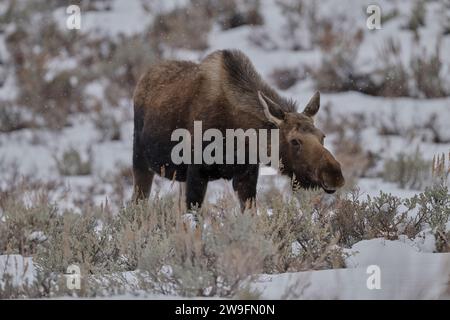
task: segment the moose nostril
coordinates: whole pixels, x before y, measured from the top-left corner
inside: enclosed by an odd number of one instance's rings
[[[343,176],[342,172],[340,168],[340,166],[338,166],[338,167],[334,169],[334,178],[336,182],[336,186],[338,187],[342,187],[345,183],[345,180]]]
[[[332,166],[328,167],[328,170],[325,170],[322,175],[322,180],[324,185],[329,187],[338,188],[342,187],[345,183],[345,180],[341,171],[340,166]]]

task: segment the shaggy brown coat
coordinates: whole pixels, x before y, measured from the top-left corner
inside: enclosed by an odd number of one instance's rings
[[[317,92],[301,114],[296,112],[297,107],[294,101],[286,99],[277,94],[259,75],[250,61],[242,52],[235,50],[214,51],[199,64],[185,61],[166,61],[153,66],[140,79],[134,94],[134,144],[133,148],[134,200],[146,199],[149,194],[153,178],[155,173],[170,179],[186,182],[186,202],[188,207],[200,206],[203,201],[208,181],[222,178],[232,180],[242,206],[255,198],[259,166],[252,164],[175,165],[171,159],[171,150],[179,142],[171,140],[171,133],[178,128],[185,128],[193,134],[193,121],[202,121],[203,131],[212,128],[219,129],[225,137],[225,129],[269,129],[278,128],[280,133],[280,155],[282,164],[281,173],[296,179],[303,188],[320,187],[331,193],[344,184],[340,165],[323,145],[324,134],[314,126],[313,117],[320,107],[320,96]]]

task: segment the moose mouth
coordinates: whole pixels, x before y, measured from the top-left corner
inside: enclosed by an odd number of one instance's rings
[[[324,191],[329,194],[334,194],[336,191],[336,189],[332,188],[329,187],[322,183],[321,186]]]
[[[323,188],[324,191],[329,194],[333,194],[337,191],[334,189],[327,189]]]
[[[337,190],[337,189],[326,185],[325,183],[316,181],[311,179],[305,178],[305,177],[301,179],[297,179],[297,180],[302,188],[309,189],[317,189],[321,188],[328,194],[334,194]]]

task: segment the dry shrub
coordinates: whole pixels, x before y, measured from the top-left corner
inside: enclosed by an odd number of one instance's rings
[[[111,10],[112,4],[112,0],[85,0],[81,1],[79,5],[80,5],[81,12],[92,11],[107,11]]]
[[[36,195],[31,200],[34,204],[30,206],[21,201],[17,201],[10,193],[8,197],[3,199],[0,203],[0,254],[20,254],[26,256],[35,255],[38,244],[45,240],[45,231],[48,230],[50,221],[57,216],[56,207],[48,203],[45,194]]]
[[[222,28],[224,30],[236,28],[245,25],[249,25],[254,26],[263,24],[263,17],[259,14],[260,4],[260,0],[250,0],[238,1],[234,0],[228,1],[223,1],[207,0],[206,3],[208,12],[212,18],[215,18]],[[193,1],[201,3],[206,1],[196,0]]]
[[[399,120],[398,113],[395,108],[390,111],[388,115],[377,114],[372,116],[372,123],[374,123],[377,129],[377,133],[382,136],[402,136],[409,140],[412,140],[418,137],[424,142],[434,143],[437,144],[450,142],[450,138],[445,133],[444,127],[440,122],[438,113],[432,112],[428,118],[423,120],[416,124],[409,126],[403,126]]]
[[[373,117],[373,120],[376,124],[377,130],[379,135],[384,136],[403,136],[407,134],[402,129],[400,124],[398,120],[398,113],[393,109],[388,116],[383,116],[381,115]]]
[[[343,247],[349,248],[358,241],[381,237],[393,240],[404,234],[413,239],[422,231],[431,230],[435,236],[437,252],[448,251],[449,236],[446,226],[450,218],[450,198],[445,179],[436,179],[436,183],[422,193],[409,199],[403,199],[381,192],[379,196],[363,199],[357,190],[348,193],[339,191],[332,201],[319,190],[295,190],[292,197],[287,197],[283,191],[270,191],[270,197],[258,211],[240,212],[235,201],[228,194],[215,205],[206,205],[200,210],[198,226],[193,228],[184,219],[182,210],[173,197],[158,197],[147,202],[126,205],[117,211],[108,206],[80,206],[81,213],[59,209],[52,202],[48,193],[37,193],[35,198],[24,197],[28,190],[40,190],[33,182],[16,183],[13,174],[7,188],[0,191],[0,254],[13,253],[32,255],[38,270],[37,278],[34,283],[14,289],[10,282],[0,290],[1,297],[49,297],[75,295],[84,297],[105,296],[142,290],[187,296],[257,296],[242,286],[260,273],[275,273],[317,269],[341,268],[345,266]],[[63,274],[70,264],[78,265],[82,272],[82,291],[67,291]],[[435,176],[448,178],[450,169],[441,155],[433,164]],[[129,277],[139,280],[134,285]]]
[[[35,280],[31,283],[29,282],[28,273],[29,271],[31,274],[32,264],[31,259],[27,259],[19,255],[9,255],[2,258],[6,257],[5,266],[9,266],[8,270],[2,270],[2,275],[0,278],[0,299],[35,299],[44,297],[48,294],[51,280],[48,277],[38,274]],[[12,265],[15,269],[11,270]]]
[[[432,162],[432,175],[434,180],[442,183],[445,184],[447,183],[449,178],[450,178],[450,151],[448,155],[448,160],[446,160],[445,155],[446,154],[439,154],[434,156]]]
[[[95,114],[94,124],[100,133],[100,137],[101,141],[117,141],[121,140],[121,128],[120,123],[114,115],[110,112],[101,111]]]
[[[450,138],[445,136],[441,131],[441,127],[438,123],[438,118],[439,118],[438,114],[434,113],[433,113],[428,120],[424,123],[423,128],[423,129],[427,129],[432,135],[430,140],[434,143],[448,143],[450,142]]]
[[[434,54],[428,57],[424,54],[415,56],[411,59],[410,70],[404,64],[401,58],[401,49],[400,42],[390,38],[385,42],[378,54],[380,65],[370,73],[362,73],[355,70],[354,63],[362,37],[362,33],[357,33],[352,36],[344,33],[343,40],[333,33],[332,24],[325,24],[330,27],[324,28],[324,34],[320,43],[323,54],[322,64],[317,70],[311,70],[317,89],[330,92],[338,92],[352,90],[375,96],[394,97],[422,97],[429,98],[444,97],[449,95],[449,90],[446,86],[442,74],[444,66],[440,57],[439,43]]]
[[[0,219],[0,246],[11,253],[34,254],[34,261],[38,269],[38,280],[29,286],[35,291],[28,291],[22,288],[0,292],[4,296],[17,294],[49,297],[73,295],[87,297],[148,290],[155,292],[188,296],[233,296],[245,293],[242,286],[258,274],[343,267],[345,255],[342,249],[362,240],[377,237],[395,239],[404,234],[413,239],[419,232],[431,228],[436,238],[437,251],[447,251],[449,238],[444,229],[450,217],[450,200],[447,186],[436,184],[418,196],[403,200],[384,193],[362,200],[358,193],[340,194],[332,201],[319,191],[298,191],[289,199],[273,194],[269,208],[260,208],[258,213],[240,213],[236,204],[227,197],[216,205],[203,207],[196,229],[184,221],[175,199],[163,198],[152,199],[149,203],[125,206],[116,213],[108,207],[81,206],[81,214],[68,210],[58,210],[48,199],[34,200],[26,207],[19,191],[3,199],[0,210],[9,217]],[[82,271],[82,290],[73,292],[66,289],[63,274],[70,263],[78,265]],[[133,285],[125,277],[124,271],[134,271],[126,276],[140,280]],[[39,241],[29,237],[30,233],[39,234]],[[417,211],[416,217],[410,214]]]
[[[338,235],[332,231],[330,223],[331,214],[329,206],[318,190],[312,191],[300,190],[295,187],[294,198],[286,199],[279,193],[272,194],[272,202],[269,210],[259,216],[259,229],[273,244],[276,249],[270,260],[266,260],[265,271],[269,273],[300,271],[314,269],[338,268],[344,266],[342,250],[336,246],[339,239]]]
[[[336,206],[335,213],[333,217],[333,228],[340,236],[340,244],[346,247],[350,247],[361,240],[381,237],[392,240],[397,239],[402,230],[401,228],[405,221],[406,217],[405,213],[398,214],[401,203],[400,199],[389,194],[382,193],[377,197],[373,197],[367,196],[367,200],[361,200],[360,192],[356,189],[350,193],[349,198],[340,198]]]
[[[270,77],[277,87],[278,89],[282,90],[286,90],[290,88],[295,85],[298,81],[306,79],[306,74],[298,68],[278,68],[271,73]]]
[[[416,0],[412,9],[406,28],[412,31],[413,31],[416,35],[418,31],[418,28],[425,25],[426,9],[426,5],[425,7],[426,2],[423,0]]]
[[[450,239],[446,226],[450,219],[450,196],[447,185],[450,174],[450,165],[446,164],[445,157],[442,155],[433,162],[434,183],[423,192],[410,198],[402,199],[380,191],[379,197],[368,197],[363,201],[358,190],[354,190],[344,197],[339,197],[333,209],[334,213],[332,226],[334,231],[338,232],[341,245],[348,247],[361,240],[382,237],[388,239],[397,239],[401,234],[413,239],[422,231],[431,229],[434,234],[437,252],[448,252]]]
[[[245,25],[259,25],[263,24],[263,19],[259,12],[260,0],[249,0],[239,1],[233,0],[227,1],[205,0],[190,0],[185,7],[177,8],[170,12],[157,15],[149,31],[150,39],[166,45],[171,48],[179,49],[204,50],[208,49],[208,36],[213,23],[217,23],[224,31],[230,29]]]
[[[134,89],[139,79],[148,68],[160,58],[161,54],[158,48],[158,42],[149,41],[144,36],[138,35],[136,36],[120,36],[119,39],[110,44],[110,51],[105,61],[101,61],[96,69],[97,76],[108,79],[109,83],[105,90],[105,96],[110,105],[117,105],[123,97],[127,102],[131,99]],[[96,49],[101,50],[101,46],[104,45],[104,40]]]
[[[122,164],[123,163],[117,163],[113,172],[106,173],[106,174],[100,177],[98,184],[111,186],[113,191],[109,193],[108,198],[109,204],[117,207],[118,208],[122,207],[128,200],[127,197],[128,195],[126,191],[130,189],[133,185],[133,175],[131,166]]]
[[[160,199],[147,204],[142,202],[137,205],[129,205],[122,210],[118,219],[113,225],[117,233],[117,238],[118,246],[123,257],[123,262],[128,270],[135,270],[140,262],[145,251],[152,250],[157,250],[158,241],[163,239],[163,237],[173,233],[177,222],[181,215],[175,206],[173,201],[169,199]]]
[[[411,154],[399,153],[395,158],[387,159],[384,164],[384,169],[382,176],[385,181],[397,183],[400,188],[414,189],[419,190],[430,184],[431,172],[431,163],[423,158],[420,151],[416,149],[415,153]]]
[[[30,176],[24,176],[19,173],[18,168],[14,163],[8,163],[4,161],[0,161],[0,170],[2,173],[2,183],[0,186],[0,255],[7,254],[19,254],[25,256],[29,256],[36,253],[39,245],[46,240],[46,234],[50,227],[50,223],[57,215],[57,207],[49,201],[55,191],[61,188],[61,183],[54,181],[49,181],[44,183]]]
[[[399,41],[395,41],[393,38],[389,38],[380,50],[379,55],[382,65],[379,69],[375,71],[375,74],[378,79],[377,84],[379,85],[374,95],[379,95],[389,97],[410,96],[409,79],[409,75],[401,59],[401,46]]]
[[[248,35],[248,41],[257,47],[263,49],[267,51],[271,51],[275,50],[279,48],[279,45],[272,38],[267,31],[268,30],[260,29],[256,29]]]
[[[442,28],[443,26],[442,35],[445,36],[450,35],[450,3],[447,1],[442,1],[441,4],[441,9],[442,19],[444,22]]]
[[[61,30],[53,19],[51,11],[59,5],[57,1],[47,4],[43,1],[35,1],[12,6],[4,20],[16,24],[16,28],[9,28],[5,34],[7,47],[19,89],[17,99],[13,103],[31,111],[33,115],[31,119],[34,125],[59,129],[70,123],[68,117],[74,113],[91,111],[91,99],[86,93],[86,86],[92,82],[102,85],[104,92],[98,92],[105,97],[109,105],[116,106],[125,100],[130,100],[137,81],[146,68],[160,57],[159,44],[154,38],[150,42],[145,34],[132,36],[121,35],[116,38],[93,36],[86,34]],[[68,57],[74,57],[76,67],[66,66],[59,61],[66,61]],[[90,1],[82,3],[88,7],[102,3],[106,6],[108,2]],[[33,28],[29,28],[29,20],[36,20]]]
[[[149,31],[150,41],[155,41],[176,49],[204,50],[208,48],[208,35],[212,25],[212,20],[207,14],[205,6],[195,6],[193,1],[188,8],[178,8],[168,13],[161,14],[155,17],[154,22]]]
[[[271,252],[271,245],[257,229],[257,224],[253,215],[237,213],[235,208],[224,216],[214,213],[205,216],[204,221],[201,217],[197,228],[193,229],[181,220],[179,216],[172,230],[166,234],[158,232],[152,234],[153,240],[146,250],[140,261],[140,268],[146,271],[152,277],[155,291],[166,293],[176,293],[189,296],[230,296],[239,291],[241,282],[258,273],[263,271],[264,261]],[[204,215],[209,210],[203,209]]]
[[[399,16],[399,10],[396,8],[395,8],[390,11],[386,12],[382,11],[381,23],[384,24]]]
[[[102,110],[102,105],[113,106],[118,106],[123,101],[129,102],[132,97],[135,87],[140,77],[151,65],[159,60],[161,56],[161,52],[159,48],[159,43],[155,40],[149,41],[146,34],[128,36],[120,35],[116,38],[106,37],[86,38],[81,41],[78,55],[79,65],[83,67],[83,77],[86,83],[93,83],[100,84],[102,91],[98,93],[106,99],[100,100],[95,96],[93,109],[98,112]],[[85,98],[87,104],[88,99]]]
[[[316,81],[316,87],[320,90],[333,92],[340,91],[354,90],[361,91],[370,91],[372,84],[369,78],[365,75],[356,73],[354,64],[359,51],[359,48],[364,38],[364,32],[360,29],[350,32],[343,30],[341,26],[333,21],[324,20],[318,22],[316,30],[312,32],[316,34],[315,44],[320,48],[322,55],[322,62],[319,68],[311,72],[314,80]]]
[[[329,92],[335,92],[352,90],[359,91],[370,94],[373,90],[373,83],[368,75],[358,73],[355,69],[355,63],[359,48],[363,38],[363,33],[361,29],[353,33],[343,32],[333,29],[334,24],[326,23],[319,45],[323,53],[321,66],[315,70],[310,70],[316,84],[317,89]]]
[[[441,181],[431,187],[427,187],[424,192],[409,199],[405,199],[405,205],[409,208],[417,208],[418,212],[412,225],[417,229],[430,228],[435,238],[436,252],[449,252],[450,236],[449,238],[450,233],[447,229],[446,225],[448,224],[450,216],[450,196],[448,187]]]
[[[277,0],[276,2],[285,18],[284,32],[282,36],[286,40],[286,44],[290,50],[298,51],[299,50],[307,50],[318,44],[322,27],[327,22],[318,18],[317,2],[311,1],[306,3],[303,1]],[[307,33],[303,32],[306,30],[310,31]]]
[[[90,175],[92,171],[92,163],[93,159],[91,150],[88,150],[88,159],[84,161],[79,151],[72,147],[63,152],[60,157],[54,157],[57,167],[59,174],[65,176],[81,176]]]
[[[346,247],[350,247],[354,244],[366,238],[366,230],[367,222],[365,214],[365,205],[359,200],[360,196],[358,189],[354,189],[350,193],[348,198],[339,198],[336,207],[335,214],[333,218],[333,228],[340,236],[339,240],[342,245]]]
[[[340,244],[350,248],[354,243],[362,240],[381,237],[392,240],[398,239],[401,234],[413,239],[422,231],[430,228],[435,236],[437,252],[442,252],[448,249],[448,233],[445,228],[450,216],[450,199],[447,186],[441,183],[428,188],[423,192],[411,198],[402,199],[382,192],[376,197],[367,196],[367,200],[361,200],[358,190],[353,191],[348,198],[340,198],[336,205],[332,228],[340,234]]]
[[[333,107],[330,103],[323,106],[323,111],[319,119],[321,127],[327,135],[332,136],[333,152],[341,164],[343,171],[348,182],[360,177],[368,176],[370,171],[374,166],[378,159],[376,155],[369,151],[365,151],[361,144],[361,133],[368,123],[365,114],[354,114],[350,116],[336,115],[331,112]]]
[[[33,121],[29,119],[30,117],[26,115],[23,109],[14,106],[12,102],[0,100],[0,133],[6,133],[21,129],[33,127],[34,125]]]
[[[302,27],[302,17],[305,10],[304,5],[302,1],[295,2],[283,0],[277,0],[276,4],[280,7],[283,14],[286,18],[285,32],[290,41],[292,50],[302,50],[305,46],[302,41],[297,35],[298,30]]]
[[[111,243],[109,225],[102,225],[106,214],[99,209],[95,209],[85,208],[83,215],[69,211],[62,212],[58,216],[50,222],[51,226],[47,232],[46,237],[49,239],[42,244],[36,258],[36,262],[40,267],[59,274],[64,273],[69,265],[75,264],[79,266],[85,274],[89,274],[97,272],[103,272],[107,270],[111,270],[120,266],[118,262],[115,249]]]
[[[72,113],[85,110],[83,99],[83,79],[75,69],[71,70],[54,71],[50,69],[49,63],[63,53],[71,53],[74,42],[73,34],[61,32],[54,21],[49,17],[39,21],[35,28],[30,28],[26,25],[19,24],[15,30],[7,35],[7,47],[14,65],[19,91],[16,103],[32,111],[39,120],[43,119],[45,125],[51,128],[61,128],[67,124],[67,116]],[[18,21],[28,21],[29,15]]]
[[[340,267],[344,266],[342,251],[336,246],[338,239],[331,230],[330,216],[326,210],[326,205],[317,199],[317,192],[302,192],[299,203],[296,199],[283,200],[281,196],[273,198],[271,209],[260,210],[258,214],[247,213],[241,214],[236,207],[215,207],[214,211],[202,217],[196,230],[178,222],[173,234],[165,234],[154,233],[151,243],[141,261],[140,268],[145,270],[154,280],[155,290],[164,293],[180,293],[184,295],[228,296],[236,294],[243,282],[262,272],[271,273]],[[300,249],[296,250],[292,249],[295,242]],[[313,198],[316,205],[312,207]]]
[[[351,34],[332,21],[324,20],[318,22],[314,34],[316,34],[314,44],[320,47],[323,56],[321,66],[315,70],[311,70],[318,89],[331,92],[337,92],[353,90],[374,96],[397,97],[403,96],[432,98],[449,96],[450,92],[444,81],[443,74],[445,67],[440,57],[440,38],[435,53],[430,56],[423,54],[414,54],[409,65],[405,65],[401,58],[402,53],[400,43],[392,38],[388,38],[380,50],[378,56],[379,65],[370,72],[360,72],[356,70],[354,65],[363,36],[362,29]],[[410,23],[410,28],[417,33],[417,27],[424,24],[424,1],[417,1]]]
[[[198,227],[193,229],[185,223],[173,199],[156,199],[147,204],[128,205],[115,215],[106,207],[96,207],[86,206],[81,208],[82,215],[69,210],[59,211],[53,205],[50,210],[35,203],[27,211],[22,207],[12,211],[16,219],[28,211],[36,220],[36,211],[45,216],[39,225],[26,219],[20,230],[0,222],[0,228],[13,228],[16,236],[26,234],[25,230],[34,224],[42,239],[30,250],[23,250],[18,241],[9,237],[2,242],[14,244],[19,252],[35,253],[34,260],[38,267],[40,275],[47,278],[47,290],[38,285],[45,296],[74,294],[65,290],[62,274],[71,263],[81,267],[83,277],[82,290],[76,295],[91,296],[106,294],[112,290],[123,290],[126,281],[110,288],[107,279],[118,277],[118,272],[132,271],[139,267],[139,273],[146,288],[157,292],[186,295],[219,296],[231,296],[241,292],[243,283],[259,273],[336,266],[340,251],[333,246],[335,242],[329,234],[330,226],[314,225],[318,221],[309,214],[302,214],[292,202],[287,210],[284,203],[269,216],[266,211],[257,215],[240,213],[235,203],[232,207],[222,207],[232,202],[225,201],[217,206],[203,209]],[[299,254],[293,254],[289,240],[301,242],[304,251]],[[25,238],[27,246],[31,246],[31,239]],[[21,203],[18,198],[12,198],[14,203]]]
[[[434,188],[428,188],[423,195],[419,196],[417,202],[421,204],[421,208],[419,212],[419,216],[428,215],[429,217],[428,223],[431,227],[433,229],[436,242],[436,248],[438,252],[450,252],[450,230],[448,230],[447,225],[450,218],[450,201],[448,195],[448,186],[450,175],[450,154],[449,152],[447,160],[443,154],[433,157],[432,168],[432,172],[434,184]],[[428,198],[432,198],[431,207],[424,201],[429,201]],[[439,187],[441,188],[439,193]]]
[[[449,96],[449,90],[446,86],[442,74],[444,66],[440,57],[440,39],[438,42],[435,52],[431,56],[427,56],[424,52],[422,54],[413,56],[410,62],[409,69],[405,65],[401,59],[402,49],[399,41],[389,38],[384,44],[380,50],[378,56],[381,63],[379,67],[375,69],[372,75],[368,75],[367,86],[360,85],[358,91],[377,96],[394,97],[403,97],[401,96],[432,98]]]
[[[429,57],[424,53],[415,57],[411,61],[411,66],[412,72],[416,86],[422,96],[429,98],[436,98],[448,96],[450,94],[450,90],[445,87],[445,81],[443,78],[443,63],[440,56],[440,43],[439,41],[435,51],[436,52]]]

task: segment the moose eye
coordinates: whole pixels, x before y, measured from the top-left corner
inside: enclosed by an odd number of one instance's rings
[[[297,139],[293,139],[292,141],[291,139],[291,144],[295,147],[300,147],[301,145],[301,141]]]

